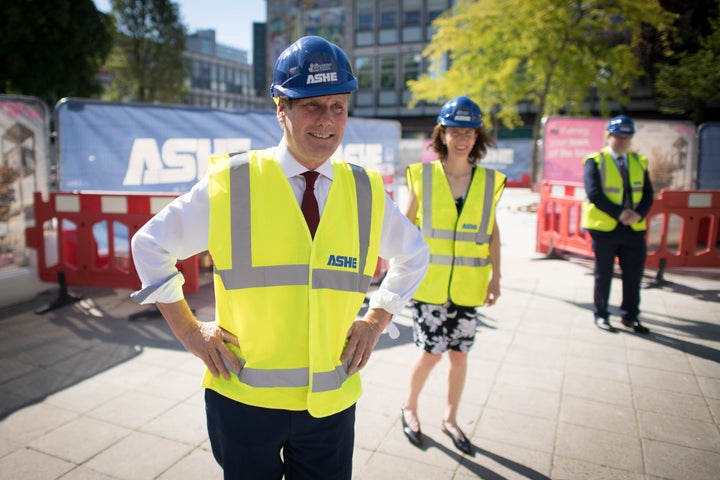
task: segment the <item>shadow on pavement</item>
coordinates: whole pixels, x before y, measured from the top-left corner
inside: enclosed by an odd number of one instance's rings
[[[146,347],[152,347],[181,350],[182,346],[175,338],[166,323],[159,317],[157,321],[139,322],[128,322],[128,312],[138,309],[125,295],[114,289],[80,288],[81,300],[41,315],[35,313],[39,306],[47,304],[54,294],[50,293],[42,294],[30,301],[0,309],[0,420],[15,411],[44,400],[48,396],[92,377],[140,355]]]
[[[463,466],[466,469],[474,474],[479,478],[486,480],[506,480],[506,477],[478,463],[478,455],[488,458],[514,472],[526,479],[533,480],[551,480],[547,476],[531,468],[499,455],[473,445],[474,453],[473,457],[464,456],[459,453],[444,446],[425,434],[423,437],[423,445],[417,448],[423,451],[434,449],[441,451]]]

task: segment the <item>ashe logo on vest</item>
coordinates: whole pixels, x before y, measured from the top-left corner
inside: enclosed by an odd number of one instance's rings
[[[330,254],[327,265],[330,266],[342,267],[356,269],[357,267],[357,258],[348,256],[338,255],[334,255]]]
[[[478,225],[476,224],[472,224],[466,223],[462,225],[461,229],[464,230],[473,230],[473,231],[478,229]]]

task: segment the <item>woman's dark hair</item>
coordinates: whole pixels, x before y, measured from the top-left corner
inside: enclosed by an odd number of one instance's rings
[[[477,132],[477,137],[468,157],[468,162],[474,164],[481,160],[486,155],[488,147],[493,147],[497,144],[481,126],[475,129]],[[428,149],[431,149],[436,152],[441,160],[446,160],[448,153],[447,147],[442,141],[441,136],[445,133],[446,127],[438,123],[434,128]]]

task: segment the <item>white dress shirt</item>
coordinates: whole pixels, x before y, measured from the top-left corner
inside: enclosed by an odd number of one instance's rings
[[[136,269],[142,282],[142,289],[131,295],[141,304],[177,302],[183,298],[182,286],[184,279],[175,266],[177,259],[184,259],[207,250],[208,240],[210,203],[207,177],[197,183],[189,192],[178,197],[141,228],[132,238],[132,254]],[[380,286],[370,299],[370,308],[381,308],[395,315],[399,314],[420,284],[426,272],[429,259],[429,249],[420,232],[400,211],[397,205],[387,195],[379,249],[381,258],[390,259],[388,272]],[[292,157],[282,141],[275,149],[275,156],[288,179],[300,204],[306,181],[301,174],[307,170]],[[330,161],[326,161],[316,170],[320,173],[314,188],[321,216],[333,177],[333,169]]]

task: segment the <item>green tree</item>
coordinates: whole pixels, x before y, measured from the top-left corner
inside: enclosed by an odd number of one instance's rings
[[[42,0],[13,0],[0,3],[0,92],[36,96],[47,102],[51,108],[58,99],[68,96],[80,96],[85,97],[98,95],[102,89],[96,77],[112,46],[112,19],[97,10],[92,0],[58,0],[50,2]]]
[[[114,47],[106,67],[108,71],[114,78],[105,95],[108,100],[169,103],[179,103],[185,93],[185,81],[187,74],[186,64],[183,58],[185,48],[186,28],[180,21],[179,8],[177,4],[168,0],[112,0],[112,13],[115,17],[117,28]]]
[[[423,54],[432,63],[429,71],[417,80],[407,82],[413,94],[413,104],[422,100],[437,103],[460,94],[467,95],[479,103],[492,125],[497,121],[512,129],[522,122],[516,106],[521,102],[528,102],[536,106],[538,114],[533,125],[533,151],[532,178],[537,181],[536,148],[542,117],[558,113],[587,114],[583,105],[592,91],[602,112],[608,112],[610,101],[627,102],[627,90],[643,72],[632,49],[639,40],[643,25],[650,24],[662,33],[673,19],[673,15],[661,8],[657,0],[576,0],[568,1],[546,0],[460,0],[456,6],[435,20],[436,33]]]
[[[675,64],[660,68],[656,77],[655,84],[662,105],[660,110],[672,113],[683,113],[692,112],[693,119],[697,125],[703,122],[706,108],[709,102],[720,102],[720,20],[714,19],[710,22],[713,29],[712,33],[700,40],[700,49],[694,53],[683,52],[678,55],[679,61]]]

